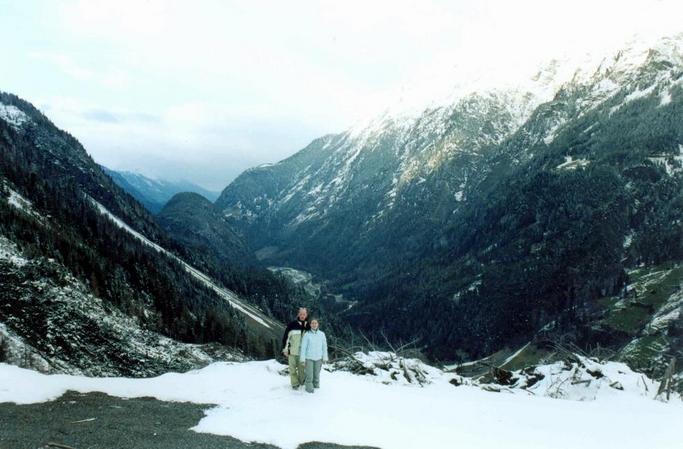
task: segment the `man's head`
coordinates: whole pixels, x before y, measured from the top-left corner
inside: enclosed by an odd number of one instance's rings
[[[304,321],[307,319],[308,313],[306,308],[302,307],[298,309],[298,314],[297,316],[300,321]]]
[[[319,326],[319,324],[318,320],[314,318],[314,319],[311,320],[310,325],[311,329],[313,330],[317,330]]]

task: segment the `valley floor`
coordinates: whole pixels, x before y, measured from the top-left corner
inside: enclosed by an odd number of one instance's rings
[[[470,385],[455,386],[448,382],[455,376],[430,367],[424,371],[431,382],[423,386],[402,384],[377,376],[361,376],[342,371],[321,373],[322,388],[314,394],[291,390],[283,365],[275,361],[234,363],[215,363],[202,369],[181,374],[171,373],[149,379],[101,378],[61,375],[47,375],[0,363],[0,449],[37,448],[51,440],[77,448],[155,447],[325,449],[339,444],[400,449],[458,447],[470,449],[500,448],[549,449],[599,448],[642,449],[672,449],[680,446],[679,426],[683,418],[683,404],[680,400],[664,403],[611,388],[603,390],[594,401],[563,400],[534,396],[530,393],[487,392]],[[325,440],[328,444],[304,443]]]

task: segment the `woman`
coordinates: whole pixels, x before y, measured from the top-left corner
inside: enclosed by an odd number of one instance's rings
[[[320,384],[319,379],[322,363],[328,361],[328,353],[325,333],[319,330],[319,324],[317,319],[310,320],[310,331],[306,332],[302,339],[300,349],[300,360],[304,361],[305,365],[305,388],[308,393],[313,393],[315,388],[319,388]]]

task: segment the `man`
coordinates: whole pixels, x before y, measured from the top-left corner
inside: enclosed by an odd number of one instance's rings
[[[308,314],[307,309],[302,307],[298,312],[297,319],[291,322],[286,329],[283,338],[283,348],[282,352],[284,356],[288,358],[291,385],[293,389],[297,389],[304,384],[304,360],[301,360],[299,356],[302,337],[304,332],[308,331],[310,327],[307,320]]]
[[[305,384],[306,392],[313,393],[315,389],[320,387],[320,373],[322,364],[328,361],[328,351],[325,333],[319,330],[319,324],[317,319],[310,320],[310,332],[306,332],[302,340],[300,351],[300,359],[305,362]]]

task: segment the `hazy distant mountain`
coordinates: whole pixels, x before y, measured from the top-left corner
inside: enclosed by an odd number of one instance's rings
[[[152,179],[141,174],[129,171],[116,171],[102,166],[103,170],[112,177],[116,183],[140,202],[154,214],[158,213],[169,200],[176,194],[182,192],[191,192],[198,193],[213,203],[218,197],[220,192],[212,192],[188,181],[171,181],[160,179]]]
[[[675,330],[683,314],[676,315],[656,331],[646,327],[653,315],[680,306],[672,290],[652,305],[644,296],[624,297],[644,271],[673,270],[683,259],[683,57],[683,38],[679,36],[652,44],[635,42],[617,53],[583,66],[554,60],[527,82],[516,87],[461,92],[449,103],[412,116],[388,114],[363,127],[317,139],[295,155],[276,164],[247,170],[224,190],[216,204],[246,236],[266,263],[301,268],[330,280],[337,290],[361,302],[347,312],[348,322],[369,332],[408,342],[414,338],[432,355],[447,359],[488,354],[508,345],[524,344],[545,328],[585,345],[610,344],[619,351],[630,341],[641,353],[662,354],[679,348]],[[632,328],[619,318],[632,302],[641,312]]]

